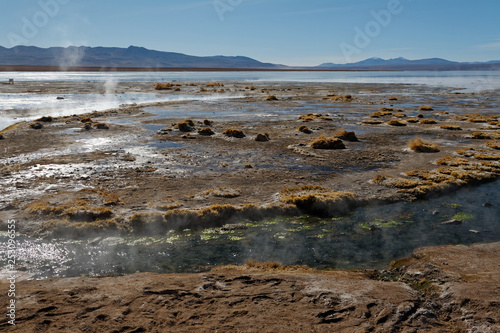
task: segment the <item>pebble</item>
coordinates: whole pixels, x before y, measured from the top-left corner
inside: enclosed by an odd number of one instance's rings
[[[453,219],[451,220],[449,220],[441,223],[444,225],[461,225],[462,223],[462,221],[461,220]]]

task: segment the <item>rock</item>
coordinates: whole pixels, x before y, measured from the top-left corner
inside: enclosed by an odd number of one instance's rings
[[[0,140],[3,140],[4,138],[4,137],[1,133],[0,135]]]
[[[483,208],[484,207],[488,208],[493,207],[493,204],[492,204],[488,202],[487,202],[483,204]]]
[[[65,98],[60,96],[55,99],[59,100],[64,100]]]
[[[461,220],[453,219],[451,220],[450,220],[442,222],[443,225],[461,225],[462,223],[462,221]]]
[[[85,123],[84,128],[82,129],[89,131],[87,130],[92,130],[92,124],[90,123]]]
[[[481,232],[476,230],[471,229],[471,230],[468,231],[475,234],[479,234]]]
[[[42,129],[43,127],[43,125],[42,124],[37,122],[37,123],[32,124],[29,126],[33,129]]]
[[[260,133],[255,137],[255,141],[260,142],[266,142],[270,140],[269,135],[267,133],[261,134],[263,133]]]
[[[441,213],[437,210],[434,210],[432,213],[432,215],[438,215]]]

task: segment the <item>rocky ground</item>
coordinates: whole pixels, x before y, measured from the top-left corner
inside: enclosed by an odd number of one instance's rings
[[[498,332],[500,328],[500,243],[469,246],[449,246],[420,248],[415,251],[413,257],[392,262],[390,269],[382,271],[316,271],[303,267],[288,267],[277,264],[249,262],[244,267],[222,267],[205,274],[177,274],[165,275],[146,273],[96,278],[81,277],[17,282],[16,326],[10,326],[5,319],[0,323],[0,331],[26,332],[275,332]],[[0,302],[7,305],[7,283],[0,284]]]

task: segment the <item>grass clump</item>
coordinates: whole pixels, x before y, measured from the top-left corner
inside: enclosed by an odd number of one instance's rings
[[[391,126],[407,126],[406,123],[404,123],[398,120],[393,120],[395,119],[388,121],[387,124]]]
[[[346,148],[343,142],[339,139],[335,137],[325,138],[327,137],[323,134],[318,138],[314,141],[310,143],[310,146],[314,149],[344,149]]]
[[[380,110],[375,112],[371,115],[369,116],[372,118],[378,118],[386,116],[391,116],[393,113],[393,109],[384,107]]]
[[[348,212],[356,205],[356,199],[354,194],[349,192],[337,192],[327,187],[308,185],[299,187],[286,189],[280,191],[280,201],[289,204],[296,205],[301,211],[322,215],[340,215]]]
[[[365,120],[360,123],[364,124],[373,125],[378,125],[383,123],[383,121],[377,120]]]
[[[434,110],[431,106],[427,105],[423,105],[419,107],[419,111],[432,111]]]
[[[494,139],[494,134],[478,131],[471,133],[472,138],[477,139],[485,139],[489,140]]]
[[[148,206],[160,211],[166,211],[178,208],[182,206],[179,202],[171,198],[162,198],[164,199],[160,199],[148,202]]]
[[[215,133],[211,128],[207,127],[205,128],[203,128],[198,131],[199,134],[205,136],[211,136],[215,134]]]
[[[444,124],[440,126],[441,129],[450,130],[462,130],[462,128],[460,126],[447,124]]]
[[[311,134],[313,131],[308,127],[304,125],[300,125],[302,126],[299,126],[298,131],[299,131],[306,134]]]
[[[440,150],[438,145],[422,139],[420,138],[413,138],[415,139],[411,139],[408,143],[409,148],[414,151],[418,152],[422,152],[429,153],[439,152]]]
[[[333,121],[333,118],[327,116],[327,115],[308,113],[310,114],[299,116],[299,120],[307,121],[311,121],[317,119],[331,121]]]
[[[359,141],[354,131],[346,131],[345,129],[341,128],[334,132],[334,136],[342,140],[350,141],[351,142],[355,142]]]
[[[105,123],[96,123],[92,125],[94,126],[93,127],[97,129],[106,130],[110,129],[109,128],[109,125]]]
[[[420,119],[420,124],[437,124],[437,121],[435,119],[431,118]]]
[[[421,120],[418,118],[413,117],[411,118],[406,119],[406,122],[409,123],[417,123]]]
[[[171,90],[173,89],[173,85],[170,83],[156,83],[155,86],[155,90]]]
[[[203,122],[204,125],[207,126],[211,126],[213,125],[213,121],[207,120],[209,119],[204,119]]]
[[[179,131],[184,132],[189,132],[193,131],[194,122],[192,120],[188,119],[178,123],[176,125]]]
[[[83,123],[91,123],[93,122],[91,118],[89,117],[85,117],[81,119],[80,122]]]
[[[498,149],[496,150],[500,149],[500,140],[492,140],[494,141],[489,141],[485,143],[486,146],[493,149]]]
[[[269,95],[268,97],[267,95],[266,101],[276,101],[279,99],[274,95]]]
[[[229,137],[239,138],[243,138],[246,136],[242,130],[230,128],[228,129],[226,129],[222,134]]]
[[[40,118],[35,121],[46,122],[51,122],[53,121],[53,117],[49,116],[44,116]]]

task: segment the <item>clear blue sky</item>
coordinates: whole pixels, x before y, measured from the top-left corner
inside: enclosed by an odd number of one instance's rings
[[[260,0],[15,0],[0,0],[0,45],[11,48],[15,43],[42,47],[75,45],[127,47],[133,45],[152,49],[198,55],[245,55],[261,61],[293,65],[317,65],[324,62],[344,63],[373,57],[392,58],[400,56],[411,59],[438,57],[456,61],[477,61],[500,60],[500,0]],[[371,12],[381,12],[389,15],[381,15],[378,22]]]

